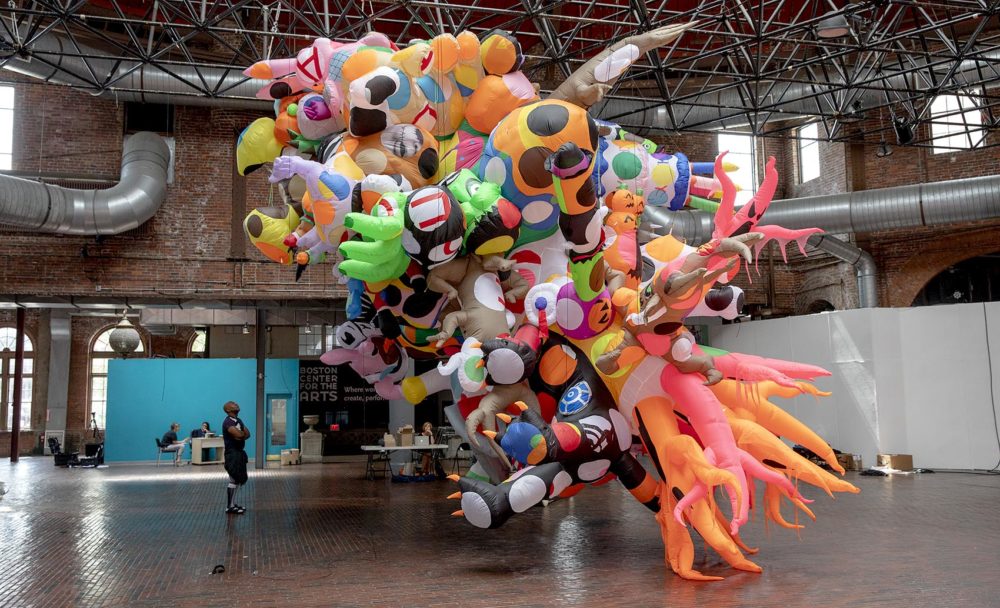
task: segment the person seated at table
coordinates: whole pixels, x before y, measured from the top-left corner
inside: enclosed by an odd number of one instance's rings
[[[187,443],[188,439],[178,440],[177,433],[180,429],[180,425],[175,422],[170,425],[170,430],[165,433],[161,440],[162,452],[173,452],[175,464],[179,464],[181,460],[181,456]]]
[[[193,430],[190,435],[191,439],[198,438],[214,437],[215,433],[211,430],[209,422],[205,421],[201,425],[199,429]],[[198,462],[202,462],[206,460],[211,461],[215,460],[216,456],[215,457],[216,452],[215,448],[204,448],[203,446],[200,456],[201,460]],[[192,458],[195,456],[192,452]]]
[[[429,450],[423,452],[422,456],[421,469],[422,475],[429,475],[435,473],[432,469],[432,452]],[[429,438],[428,443],[433,445],[433,427],[430,421],[423,423],[422,430],[420,434]]]
[[[210,428],[210,423],[206,421],[202,423],[200,428],[192,431],[190,435],[191,438],[201,438],[213,436],[214,434]]]

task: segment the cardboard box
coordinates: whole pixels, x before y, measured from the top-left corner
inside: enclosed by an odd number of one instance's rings
[[[413,446],[413,442],[414,430],[412,426],[408,425],[399,429],[399,447]]]
[[[857,465],[854,458],[853,454],[842,453],[836,456],[839,463],[844,469],[848,471],[852,471],[857,470]]]
[[[896,470],[909,471],[913,469],[913,464],[912,455],[904,454],[877,454],[877,464],[881,467],[888,467]]]

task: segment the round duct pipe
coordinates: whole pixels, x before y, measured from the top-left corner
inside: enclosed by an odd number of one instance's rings
[[[167,172],[170,159],[170,151],[161,137],[148,131],[132,135],[123,147],[121,179],[117,185],[105,190],[70,189],[0,174],[0,223],[36,232],[91,236],[116,234],[136,228],[154,215],[166,197]]]

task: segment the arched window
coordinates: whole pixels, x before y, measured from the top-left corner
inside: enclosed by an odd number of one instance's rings
[[[189,345],[189,356],[195,358],[205,358],[207,342],[207,330],[203,329],[196,329],[194,334],[191,339]]]
[[[0,327],[0,369],[2,388],[2,408],[0,408],[0,430],[11,430],[13,417],[14,376],[16,341],[16,329],[12,327]],[[31,428],[31,415],[33,379],[33,344],[30,338],[25,333],[24,342],[24,358],[21,403],[20,429],[26,430]]]
[[[110,347],[109,336],[115,326],[110,326],[99,332],[92,344],[90,355],[90,383],[89,410],[98,428],[102,429],[106,428],[107,384],[108,364],[111,359],[121,357]],[[145,353],[144,346],[142,339],[135,353]],[[92,421],[87,420],[85,425],[90,426]]]
[[[962,261],[947,268],[931,279],[914,299],[912,306],[965,303],[990,302],[1000,301],[1000,250],[991,254],[984,255]]]

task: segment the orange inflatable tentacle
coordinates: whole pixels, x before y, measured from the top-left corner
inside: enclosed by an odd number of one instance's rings
[[[767,518],[780,526],[787,529],[801,529],[805,526],[798,524],[791,524],[785,520],[780,510],[782,494],[780,490],[775,485],[767,484],[765,490],[765,511]]]
[[[676,521],[670,513],[673,510],[664,508],[655,516],[660,526],[665,548],[665,561],[676,574],[685,580],[704,581],[722,581],[724,577],[704,575],[700,572],[692,568],[694,557],[694,545],[687,528]],[[661,505],[667,506],[669,502],[670,492],[665,490],[661,498]]]
[[[829,496],[834,497],[825,477],[816,473],[820,469],[793,451],[776,436],[752,421],[740,419],[730,416],[730,424],[739,447],[767,466],[823,489]]]
[[[730,534],[731,538],[742,551],[751,555],[759,553],[759,548],[753,548],[746,545],[741,538],[739,534],[734,535]],[[724,527],[728,526],[728,521],[726,520],[724,515],[720,510],[716,509],[714,514],[719,525]]]
[[[837,460],[832,448],[813,431],[794,417],[769,401],[768,397],[775,395],[793,396],[801,393],[794,388],[783,387],[771,381],[762,381],[755,384],[755,389],[760,392],[756,397],[741,390],[740,383],[730,380],[723,381],[709,387],[719,400],[743,418],[752,420],[772,433],[788,439],[807,448],[815,453],[837,471],[843,475],[844,470]]]
[[[758,573],[762,571],[760,567],[745,557],[730,534],[726,524],[720,525],[710,505],[700,501],[685,514],[693,526],[703,538],[706,544],[711,547],[728,563],[733,567],[742,570]]]

